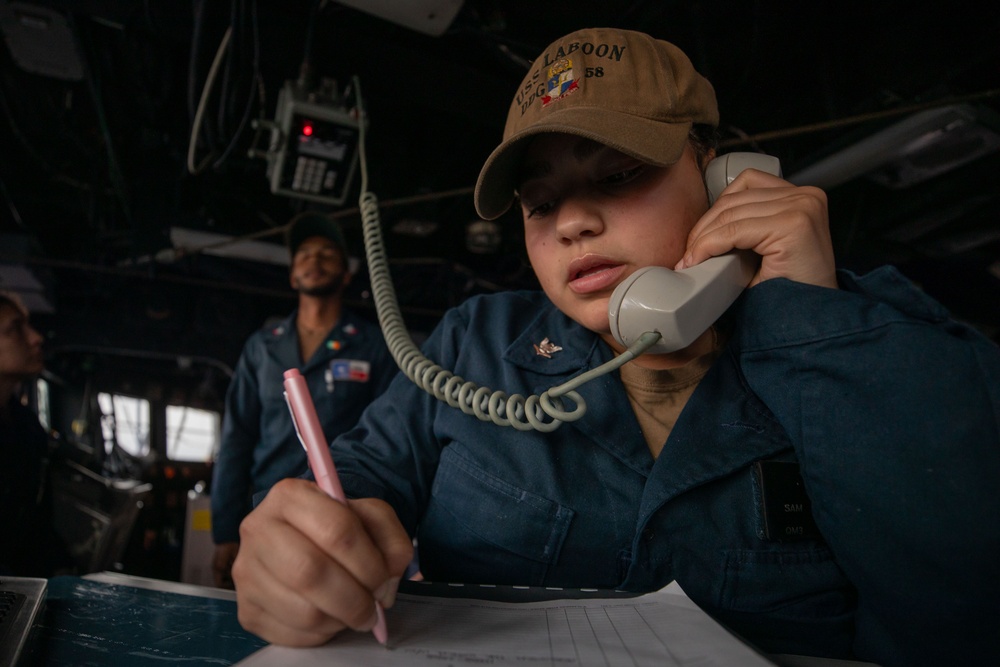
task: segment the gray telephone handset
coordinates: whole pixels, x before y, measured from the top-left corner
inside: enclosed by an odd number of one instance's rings
[[[646,267],[635,272],[615,289],[609,303],[609,317],[612,335],[623,347],[628,347],[646,332],[658,332],[661,339],[645,351],[653,353],[670,353],[687,347],[713,324],[747,286],[757,269],[760,257],[750,251],[734,251],[723,255],[710,258],[693,267],[677,271],[661,267]],[[780,164],[777,158],[759,153],[737,152],[718,157],[709,164],[705,176],[711,205],[723,190],[745,168],[753,168],[781,176]]]

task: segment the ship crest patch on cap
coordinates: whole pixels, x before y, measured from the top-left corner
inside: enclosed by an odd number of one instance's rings
[[[560,58],[549,67],[546,83],[546,93],[542,98],[542,107],[546,107],[551,103],[562,98],[578,89],[579,84],[574,74],[572,60],[568,58]]]

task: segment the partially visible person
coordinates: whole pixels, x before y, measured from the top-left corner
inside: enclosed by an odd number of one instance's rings
[[[1000,646],[1000,349],[887,266],[862,275],[836,267],[825,193],[752,168],[740,173],[711,205],[705,181],[719,118],[714,89],[678,47],[638,32],[596,27],[566,35],[539,53],[511,101],[503,139],[481,169],[474,202],[481,217],[495,220],[512,206],[520,207],[527,253],[542,289],[475,296],[447,313],[422,348],[426,356],[463,379],[525,397],[561,384],[625,352],[611,333],[608,304],[616,288],[648,265],[681,269],[739,248],[761,256],[750,286],[716,323],[682,351],[644,354],[577,389],[588,407],[580,419],[549,432],[498,426],[444,403],[401,376],[330,449],[349,503],[336,503],[306,479],[287,479],[274,486],[241,526],[243,545],[233,569],[241,624],[272,643],[313,646],[348,628],[367,632],[377,620],[375,600],[390,608],[417,538],[421,573],[430,581],[652,591],[674,581],[708,613],[763,652],[871,661],[887,667],[997,664]]]
[[[283,393],[283,371],[299,368],[309,386],[324,433],[329,440],[354,426],[364,408],[385,389],[398,370],[378,327],[343,305],[343,293],[351,278],[348,249],[342,232],[335,222],[319,212],[304,212],[290,220],[287,242],[291,256],[290,285],[298,294],[298,308],[283,321],[256,331],[246,342],[227,393],[220,449],[214,462],[211,496],[212,531],[215,547],[213,570],[216,586],[232,588],[230,570],[239,548],[239,524],[251,508],[253,495],[266,490],[282,478],[299,476],[307,470],[307,458],[295,431]]]
[[[52,495],[49,481],[50,441],[35,412],[21,401],[23,392],[29,381],[42,372],[44,365],[42,345],[44,338],[29,324],[29,313],[15,293],[0,292],[0,575],[46,577],[72,571],[74,565],[68,549],[56,532],[53,520]]]

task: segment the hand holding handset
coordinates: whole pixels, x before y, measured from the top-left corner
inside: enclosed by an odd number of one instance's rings
[[[660,339],[646,351],[652,353],[670,353],[687,347],[713,324],[749,284],[759,264],[759,256],[749,251],[734,251],[724,255],[713,257],[687,269],[675,271],[662,267],[646,267],[632,274],[616,288],[609,302],[609,317],[612,336],[624,347],[630,346],[644,333],[654,331],[660,334]],[[713,160],[705,171],[710,203],[715,202],[722,190],[745,169],[754,168],[781,177],[780,163],[777,158],[759,153],[739,152],[723,155]]]

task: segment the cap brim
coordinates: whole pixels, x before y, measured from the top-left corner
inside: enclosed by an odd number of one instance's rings
[[[475,188],[474,201],[478,215],[485,220],[496,219],[508,210],[513,201],[522,159],[531,139],[539,134],[564,133],[591,139],[633,157],[658,166],[667,166],[676,162],[681,156],[692,126],[692,122],[666,123],[619,112],[587,107],[576,107],[554,112],[545,119],[506,139],[491,154],[482,168]]]

